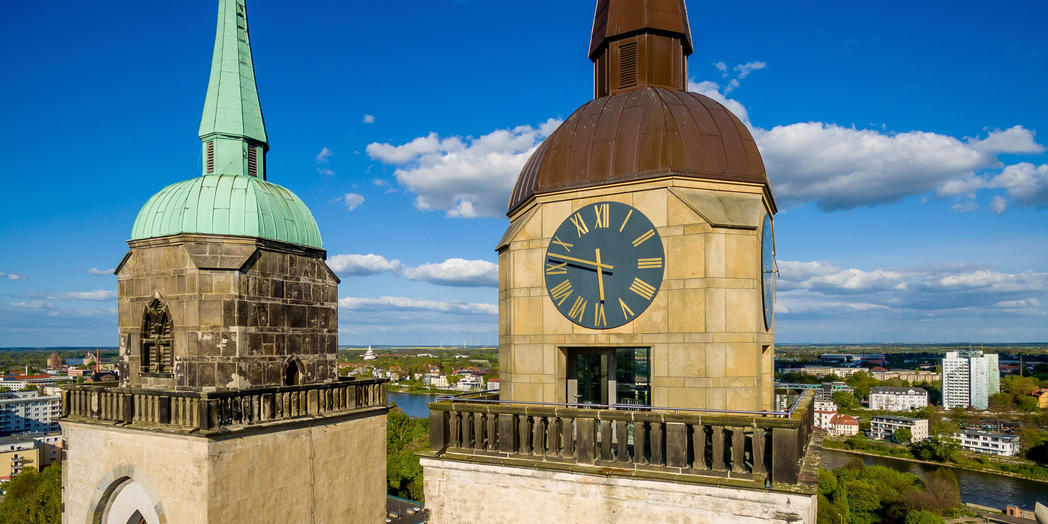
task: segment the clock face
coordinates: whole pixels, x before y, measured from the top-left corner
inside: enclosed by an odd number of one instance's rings
[[[587,328],[606,329],[626,324],[642,313],[654,299],[661,285],[664,269],[664,251],[661,239],[651,221],[636,208],[617,202],[598,202],[583,207],[574,212],[558,227],[547,249],[544,267],[546,288],[553,303],[563,315],[576,324]]]
[[[774,245],[772,223],[769,215],[766,215],[762,230],[762,251],[761,260],[764,319],[765,326],[766,330],[771,328],[773,318],[776,280],[774,257]]]

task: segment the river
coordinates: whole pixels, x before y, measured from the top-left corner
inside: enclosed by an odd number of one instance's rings
[[[1048,504],[1048,484],[1034,481],[959,469],[953,469],[958,479],[961,495],[963,501],[996,508],[1003,508],[1007,505],[1016,504],[1032,509],[1036,500]],[[823,456],[823,468],[832,469],[840,467],[857,458],[861,458],[866,464],[884,466],[922,476],[939,467],[918,463],[898,460],[885,457],[859,456],[825,448]],[[410,416],[427,418],[429,414],[427,403],[436,399],[435,395],[416,394],[389,392],[390,403],[394,402]]]
[[[1036,500],[1048,505],[1048,483],[959,469],[951,468],[958,479],[962,501],[1002,509],[1008,505],[1020,505],[1032,510]],[[923,476],[940,467],[920,463],[905,461],[884,457],[855,455],[825,448],[823,455],[823,468],[835,469],[845,465],[855,459],[860,458],[868,465],[878,465]]]

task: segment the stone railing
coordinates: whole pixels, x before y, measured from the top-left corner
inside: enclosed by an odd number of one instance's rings
[[[727,484],[763,488],[772,486],[785,489],[814,480],[805,465],[818,450],[809,453],[814,413],[812,407],[814,392],[805,392],[789,411],[753,413],[618,407],[607,409],[450,398],[430,403],[430,446],[438,457],[607,475],[619,475],[689,482]]]
[[[344,380],[338,382],[296,386],[264,387],[232,391],[194,392],[120,388],[114,383],[70,386],[62,391],[62,420],[141,426],[171,431],[204,434],[237,430],[247,427],[310,418],[329,417],[375,409],[386,409],[388,402],[387,380],[382,379]]]

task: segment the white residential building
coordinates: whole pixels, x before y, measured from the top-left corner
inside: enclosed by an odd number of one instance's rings
[[[834,402],[827,400],[816,400],[814,403],[814,426],[828,431],[830,421],[837,413],[837,407]]]
[[[60,430],[58,420],[61,415],[61,396],[39,396],[39,392],[35,391],[0,392],[0,434],[29,433],[46,433]]]
[[[985,354],[977,350],[962,350],[954,352],[948,352],[942,361],[942,383],[943,405],[947,410],[956,407],[966,408],[971,407],[978,410],[987,410],[989,396],[1000,392],[1000,378],[997,354]]]
[[[483,377],[470,374],[466,374],[455,384],[455,389],[462,391],[479,391],[484,389],[484,382]]]
[[[441,389],[449,389],[449,384],[446,376],[434,373],[428,373],[423,376],[423,385],[430,387]]]
[[[919,442],[929,438],[929,427],[927,419],[921,419],[897,416],[876,416],[871,419],[871,437],[875,439],[886,440],[891,440],[895,431],[899,429],[908,429],[911,434],[911,442]]]
[[[0,387],[5,388],[9,391],[18,391],[24,389],[30,385],[38,387],[47,386],[52,386],[57,384],[70,382],[73,379],[67,375],[60,375],[38,374],[36,375],[7,375],[0,378]]]
[[[835,436],[852,436],[858,434],[859,430],[859,423],[857,419],[849,415],[843,414],[835,414],[830,420],[827,430],[830,435]]]
[[[1013,456],[1018,454],[1020,450],[1020,439],[1017,435],[1013,435],[975,431],[964,431],[953,434],[955,438],[963,449],[976,452],[992,454],[1004,456]]]
[[[876,386],[870,389],[869,400],[869,408],[873,410],[900,411],[921,409],[928,406],[928,395],[927,391],[919,387],[898,388],[896,387]]]

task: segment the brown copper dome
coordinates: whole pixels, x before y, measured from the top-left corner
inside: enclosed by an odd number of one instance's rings
[[[541,144],[526,163],[517,181],[509,203],[510,213],[534,195],[562,190],[640,180],[672,175],[686,177],[761,184],[768,188],[768,180],[762,160],[751,134],[744,124],[721,104],[708,97],[688,91],[648,86],[595,99],[577,110]]]

